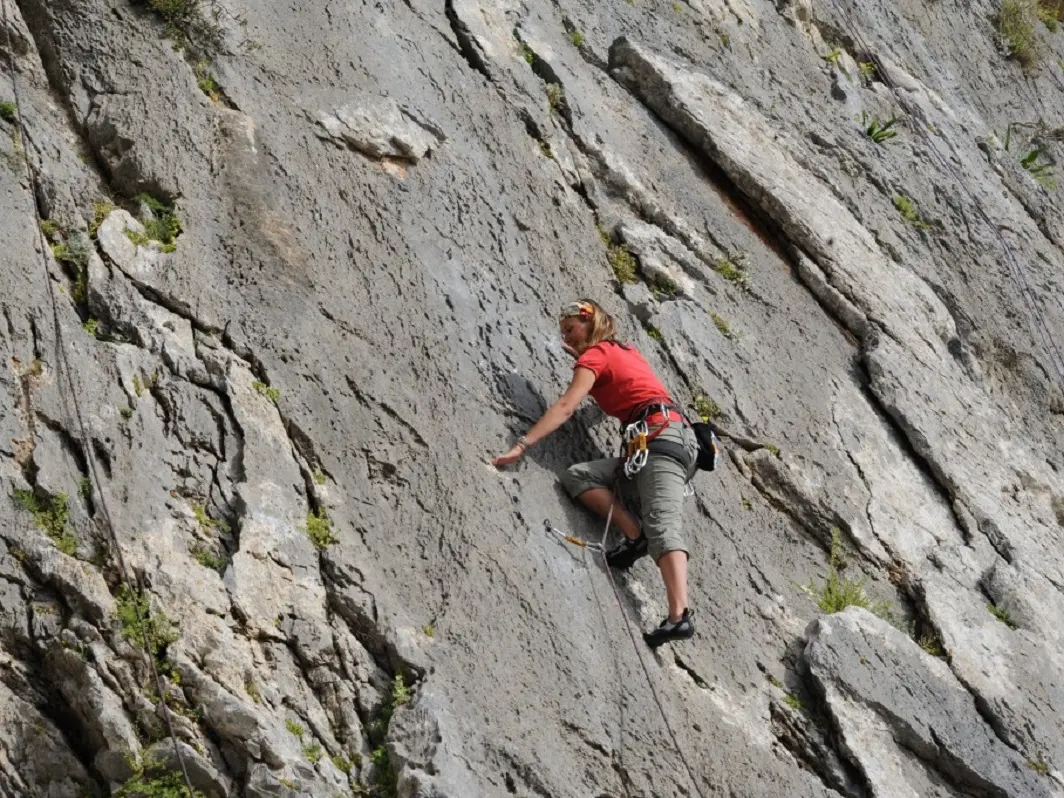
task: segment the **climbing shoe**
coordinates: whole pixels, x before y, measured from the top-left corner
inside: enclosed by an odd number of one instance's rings
[[[667,618],[654,630],[643,635],[646,642],[651,649],[656,648],[669,641],[689,638],[694,635],[694,625],[690,611],[685,609],[680,620],[674,623]]]
[[[648,547],[648,540],[643,534],[637,539],[633,540],[627,537],[623,537],[620,543],[606,553],[606,562],[611,567],[625,570],[631,567],[636,561],[647,553]]]

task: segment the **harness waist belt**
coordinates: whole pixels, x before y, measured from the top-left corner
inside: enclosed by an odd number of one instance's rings
[[[690,470],[692,463],[691,456],[683,445],[674,441],[657,438],[648,442],[647,448],[651,453],[665,456],[675,460],[681,464],[686,470]]]
[[[670,414],[674,413],[680,417],[684,422],[690,423],[687,419],[682,409],[676,405],[669,402],[654,402],[638,408],[629,418],[627,422],[622,424],[622,428],[633,422],[640,420],[648,420],[651,416],[659,414],[663,415],[667,412]]]

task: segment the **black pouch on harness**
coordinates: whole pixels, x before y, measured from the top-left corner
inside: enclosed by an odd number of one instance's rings
[[[692,424],[698,443],[697,469],[711,471],[716,470],[719,454],[719,449],[717,445],[717,439],[709,423],[699,423]]]

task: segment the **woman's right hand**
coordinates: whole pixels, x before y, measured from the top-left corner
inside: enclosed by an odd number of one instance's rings
[[[525,448],[519,445],[514,445],[511,449],[504,454],[497,457],[492,460],[492,464],[497,467],[509,465],[518,461],[525,452]]]

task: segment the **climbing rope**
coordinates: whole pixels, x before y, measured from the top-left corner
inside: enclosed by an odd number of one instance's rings
[[[48,244],[40,224],[44,219],[40,206],[37,175],[31,163],[28,150],[29,140],[23,116],[11,33],[12,25],[8,12],[7,0],[0,0],[2,6],[9,68],[10,72],[17,129],[22,142],[22,158],[29,181],[31,198],[31,216],[38,222],[36,226],[45,289],[49,297],[58,358],[57,370],[65,379],[72,404],[80,438],[79,443],[99,499],[98,503],[117,562],[123,586],[128,590],[136,589],[136,599],[132,603],[140,630],[145,651],[151,670],[167,730],[174,744],[174,752],[182,773],[189,798],[196,796],[177,738],[170,709],[166,703],[162,680],[158,670],[149,636],[149,625],[142,613],[140,598],[145,592],[138,576],[132,580],[116,535],[105,497],[103,488],[89,444],[89,438],[79,402],[80,391],[75,386],[73,373],[63,339],[57,300],[51,284],[47,254]]]
[[[657,708],[677,754],[684,766],[690,780],[700,798],[706,798],[699,781],[696,777],[673,729],[643,656],[641,647],[625,608],[619,587],[606,560],[606,551],[605,546],[616,504],[616,481],[601,540],[597,543],[586,541],[565,534],[554,528],[549,520],[545,521],[545,530],[568,542],[591,551],[601,553],[604,568],[629,636]],[[609,628],[603,615],[603,623]]]
[[[1018,285],[1031,321],[1033,338],[1040,340],[1057,373],[1061,390],[1064,391],[1064,357],[1035,301],[1034,293],[1008,242],[1002,232],[1003,226],[993,222],[981,203],[967,187],[965,177],[953,163],[940,152],[935,142],[921,124],[912,126],[923,139],[939,165],[952,176],[970,200],[978,215],[997,237],[1005,255],[1010,275]],[[847,29],[852,39],[875,64],[880,80],[897,95],[897,86],[891,83],[881,61],[841,8],[837,0],[829,0],[843,26]]]

